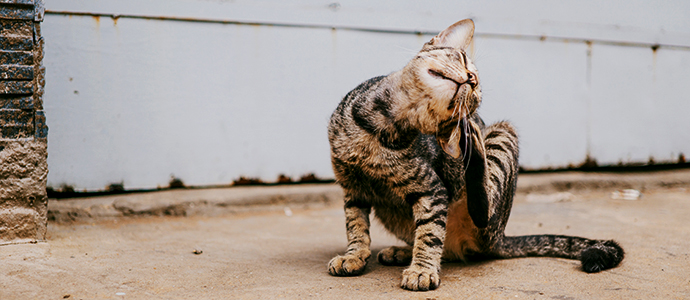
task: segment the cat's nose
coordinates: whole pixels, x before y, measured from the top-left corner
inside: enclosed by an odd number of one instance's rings
[[[468,78],[466,82],[467,83],[473,88],[475,88],[478,84],[477,76],[473,73],[472,72],[468,72],[467,74]]]

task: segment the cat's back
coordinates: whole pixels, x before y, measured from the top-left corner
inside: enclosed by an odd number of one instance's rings
[[[340,159],[353,162],[354,155],[367,155],[371,153],[360,153],[363,151],[367,152],[372,151],[371,147],[365,147],[372,144],[370,132],[376,131],[376,128],[368,128],[368,123],[358,120],[361,116],[356,116],[353,112],[353,107],[360,110],[373,96],[376,90],[383,82],[386,76],[378,76],[365,81],[360,84],[348,93],[342,100],[331,116],[328,128],[328,133],[331,150],[332,159],[336,160]]]
[[[329,137],[340,135],[338,129],[355,126],[360,127],[353,121],[352,108],[355,102],[362,101],[366,101],[367,99],[381,83],[386,76],[377,76],[363,82],[348,93],[342,100],[331,116],[330,122],[328,127],[329,131]]]

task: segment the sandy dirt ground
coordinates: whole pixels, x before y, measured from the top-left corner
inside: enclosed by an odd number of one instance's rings
[[[203,215],[125,218],[72,223],[49,223],[49,237],[46,243],[0,246],[0,299],[357,299],[690,299],[690,191],[682,188],[645,190],[640,200],[612,200],[608,190],[585,191],[568,194],[518,194],[507,230],[508,236],[546,233],[574,235],[604,239],[617,239],[628,254],[620,267],[595,274],[582,273],[578,261],[553,258],[527,258],[466,263],[444,263],[440,289],[427,292],[410,292],[399,288],[403,267],[383,267],[372,256],[364,274],[356,277],[334,277],[327,274],[326,264],[334,255],[344,252],[346,245],[343,209],[337,202],[321,206],[287,205],[264,210],[208,216]],[[372,247],[374,255],[382,248],[399,243],[374,221],[372,231]]]

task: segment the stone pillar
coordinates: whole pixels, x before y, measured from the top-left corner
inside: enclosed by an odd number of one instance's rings
[[[47,227],[47,205],[46,180],[48,171],[47,164],[47,128],[43,110],[42,99],[45,82],[45,69],[42,65],[44,40],[41,36],[40,23],[43,18],[43,0],[0,0],[0,245],[7,244],[44,241]]]

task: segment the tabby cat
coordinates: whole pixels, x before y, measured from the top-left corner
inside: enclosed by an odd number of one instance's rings
[[[464,260],[474,258],[509,258],[531,256],[545,256],[580,259],[584,272],[596,272],[617,266],[623,259],[624,251],[615,241],[556,235],[543,235],[508,237],[504,233],[516,187],[518,163],[518,139],[514,127],[505,121],[486,126],[476,112],[482,98],[477,69],[466,53],[473,37],[474,24],[470,19],[457,22],[431,39],[403,69],[388,75],[369,79],[347,94],[332,115],[328,128],[332,163],[337,182],[343,187],[348,247],[346,253],[335,257],[327,264],[330,275],[345,276],[362,274],[370,255],[369,215],[372,209],[385,228],[409,245],[404,247],[390,247],[377,253],[380,264],[409,266],[403,273],[401,287],[411,290],[430,290],[439,287],[441,261]]]

